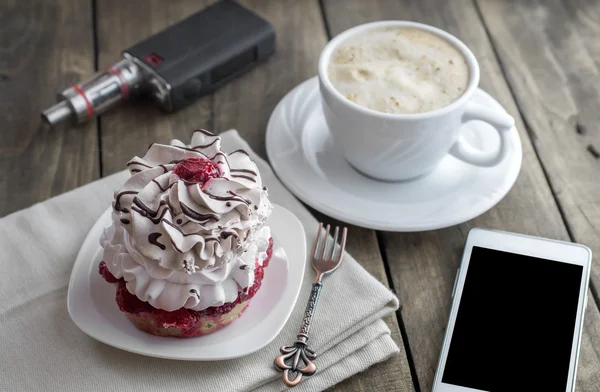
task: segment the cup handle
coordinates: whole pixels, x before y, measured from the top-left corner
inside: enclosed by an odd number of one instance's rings
[[[488,123],[494,127],[500,136],[500,148],[498,152],[484,152],[474,147],[467,142],[461,134],[458,139],[451,149],[450,154],[461,160],[474,165],[486,167],[493,167],[502,161],[505,157],[507,153],[507,147],[510,142],[510,131],[515,124],[514,118],[507,114],[469,101],[462,119],[462,124],[474,120],[480,120]]]

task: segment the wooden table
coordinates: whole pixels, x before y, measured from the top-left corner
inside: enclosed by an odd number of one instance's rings
[[[317,57],[329,38],[354,25],[382,19],[404,19],[428,23],[449,31],[469,45],[481,63],[481,87],[497,98],[516,119],[523,145],[523,166],[514,188],[494,209],[471,221],[448,229],[419,233],[388,233],[350,227],[350,252],[374,275],[398,294],[402,305],[396,316],[386,319],[402,354],[334,387],[340,391],[430,391],[450,306],[452,287],[467,231],[474,226],[500,229],[584,243],[600,255],[600,39],[600,1],[590,0],[507,1],[503,0],[364,0],[241,0],[272,23],[279,37],[276,57],[177,114],[167,115],[143,103],[128,104],[80,127],[53,131],[40,126],[39,112],[54,101],[57,91],[118,60],[121,50],[212,2],[201,0],[24,0],[7,0],[0,7],[0,217],[124,168],[125,162],[136,154],[143,154],[149,142],[168,142],[173,138],[188,140],[193,128],[202,127],[219,132],[236,127],[258,153],[265,157],[264,136],[266,124],[275,105],[290,89],[316,73]],[[600,266],[594,265],[577,378],[577,391],[600,391]]]

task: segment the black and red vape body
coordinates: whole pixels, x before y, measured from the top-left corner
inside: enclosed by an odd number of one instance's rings
[[[175,111],[191,103],[201,96],[213,91],[237,76],[246,72],[267,58],[275,52],[275,31],[267,21],[231,0],[223,0],[154,35],[124,51],[122,60],[89,80],[68,88],[58,95],[60,102],[42,113],[43,120],[52,125],[71,120],[75,123],[81,123],[112,108],[122,101],[134,96],[148,97],[167,112]]]

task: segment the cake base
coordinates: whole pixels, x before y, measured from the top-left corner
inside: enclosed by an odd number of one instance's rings
[[[243,314],[251,300],[247,300],[236,305],[229,312],[222,315],[203,315],[198,318],[189,329],[183,329],[179,324],[157,323],[156,319],[151,312],[140,312],[135,314],[124,312],[127,318],[139,329],[154,335],[164,337],[179,337],[177,338],[203,336],[217,331],[230,324]]]

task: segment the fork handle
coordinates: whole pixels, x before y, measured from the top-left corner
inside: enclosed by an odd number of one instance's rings
[[[308,334],[310,327],[311,321],[317,306],[318,300],[323,283],[317,282],[312,285],[311,295],[310,295],[299,332],[297,336],[298,340],[300,340],[304,343],[306,343],[308,339]]]
[[[289,346],[284,346],[280,348],[280,354],[274,361],[274,365],[276,369],[283,372],[282,377],[284,384],[288,387],[293,387],[299,384],[303,377],[313,375],[316,371],[316,367],[312,361],[317,357],[316,353],[307,347],[308,335],[312,318],[315,311],[322,285],[320,281],[321,275],[312,286],[311,292],[297,338],[293,345]],[[293,379],[290,372],[296,374]]]

